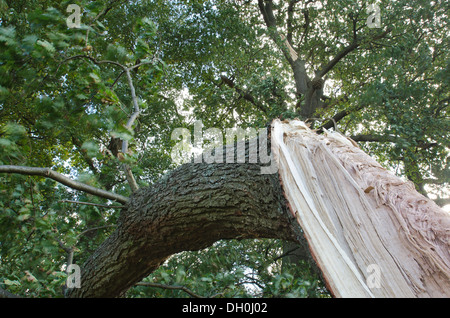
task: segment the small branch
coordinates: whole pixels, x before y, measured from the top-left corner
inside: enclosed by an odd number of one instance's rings
[[[299,2],[296,0],[291,0],[289,3],[287,11],[288,15],[287,22],[287,40],[290,45],[292,45],[293,29],[293,21],[294,11],[295,5]]]
[[[67,254],[67,266],[69,266],[73,264],[74,247],[67,247],[61,240],[57,239],[59,245]]]
[[[124,70],[128,69],[127,68],[127,67],[117,62],[109,60],[104,60],[98,61],[94,58],[92,56],[86,55],[77,55],[75,56],[69,57],[64,60],[61,64],[70,60],[83,58],[91,60],[93,63],[98,65],[103,64],[112,64],[118,66]]]
[[[127,77],[128,83],[130,88],[134,111],[129,118],[125,127],[130,130],[133,124],[140,114],[140,111],[134,87],[131,76],[130,71],[131,70],[145,64],[149,64],[153,62],[144,62],[129,68],[115,61],[107,60],[98,61],[94,58],[90,56],[86,55],[78,55],[71,57],[67,58],[62,62],[65,62],[74,59],[83,58],[88,59],[94,63],[98,65],[103,64],[110,64],[115,65],[120,67],[123,71],[118,77],[112,85],[113,87],[124,72]],[[128,182],[132,191],[136,191],[139,187],[133,175],[130,167],[126,164],[123,164],[124,170],[127,177]],[[122,153],[126,155],[128,148],[128,141],[124,140],[122,143]]]
[[[167,289],[172,290],[181,290],[185,292],[191,296],[195,298],[203,298],[205,297],[196,294],[185,287],[183,286],[173,286],[169,285],[161,284],[146,282],[140,282],[135,285],[137,286],[143,286],[159,288]]]
[[[350,136],[351,139],[358,142],[387,142],[398,143],[405,140],[404,138],[399,137],[391,135],[386,135],[366,134],[368,135],[362,134],[358,134],[360,135],[356,135]]]
[[[125,72],[126,71],[122,71],[113,83],[110,88],[112,89],[114,87],[118,81],[122,76]]]
[[[305,40],[306,43],[307,36],[310,28],[310,22],[309,13],[305,4],[305,8],[303,11],[304,19],[305,17],[304,31],[299,42],[300,42],[299,45]]]
[[[95,206],[100,207],[108,208],[121,209],[125,207],[123,206],[114,206],[101,204],[97,204],[88,202],[77,201],[69,200],[60,200],[59,203],[69,203],[85,205]]]
[[[21,298],[20,296],[13,294],[1,288],[0,289],[0,298]]]
[[[221,76],[221,79],[223,83],[224,83],[231,88],[233,88],[241,97],[254,105],[259,109],[265,113],[267,113],[267,109],[259,102],[254,98],[254,96],[249,93],[244,91],[238,87],[236,87],[234,82],[230,79],[224,76]]]
[[[353,41],[349,46],[346,47],[341,51],[329,62],[325,65],[323,65],[319,71],[318,70],[317,74],[318,77],[322,77],[326,74],[341,60],[347,55],[359,47],[363,42],[370,41],[375,41],[379,39],[383,38],[389,33],[393,30],[390,26],[387,30],[371,38],[366,38],[358,39],[354,36]]]
[[[404,142],[405,142],[409,139],[401,137],[400,137],[392,135],[388,135],[368,134],[357,134],[359,135],[350,136],[351,139],[357,142],[389,142],[397,144]],[[416,145],[418,149],[424,150],[440,145],[437,143],[425,143],[423,142]]]
[[[25,175],[31,175],[40,176],[52,179],[60,183],[73,189],[81,191],[100,197],[116,201],[125,204],[128,202],[129,198],[121,195],[110,192],[97,188],[75,181],[63,175],[48,168],[42,168],[21,166],[5,165],[0,165],[0,173],[13,173]]]
[[[297,246],[293,247],[295,248],[290,249],[287,251],[278,256],[273,258],[272,261],[273,262],[274,262],[285,257],[293,255],[293,251],[294,252],[301,247]]]
[[[57,241],[59,245],[64,251],[68,253],[73,252],[73,247],[67,247],[61,240],[57,239]]]
[[[123,164],[124,171],[126,175],[127,181],[132,191],[133,192],[134,192],[139,189],[139,188],[129,165],[127,164]]]
[[[342,59],[351,52],[359,47],[360,43],[359,42],[355,40],[348,46],[338,53],[330,62],[323,66],[322,66],[320,71],[318,72],[317,77],[321,78],[322,77],[326,74]]]
[[[92,27],[97,20],[101,17],[103,17],[112,9],[115,2],[117,2],[117,0],[113,0],[107,5],[110,5],[106,7],[90,22],[89,27]],[[88,41],[90,29],[87,29],[85,41],[86,42],[86,46],[88,45]]]
[[[142,63],[136,64],[128,68],[130,71],[136,68],[138,68],[143,65],[154,64],[156,60],[157,62],[158,60],[158,58],[153,58],[152,61],[140,62]]]
[[[97,227],[87,229],[83,231],[77,235],[77,239],[81,236],[91,231],[102,229],[106,228],[115,227],[115,225],[107,225],[103,226]]]
[[[127,77],[128,83],[130,88],[134,111],[129,118],[125,127],[130,130],[131,130],[133,124],[140,114],[140,110],[137,99],[129,67],[124,69]],[[139,189],[139,187],[132,173],[131,169],[128,164],[124,164],[124,171],[131,189],[133,192]],[[128,141],[123,139],[122,146],[122,154],[126,154],[128,150]]]
[[[85,161],[86,162],[93,173],[97,173],[99,172],[95,166],[95,165],[92,159],[88,156],[86,152],[82,151],[82,142],[73,134],[71,134],[71,137],[72,143],[77,149],[80,154]]]
[[[324,130],[322,129],[329,129],[333,127],[336,127],[336,123],[338,122],[347,116],[352,113],[360,110],[364,108],[366,106],[364,105],[360,105],[360,106],[350,109],[346,109],[337,113],[327,122],[318,128],[319,133],[320,132]],[[348,101],[348,97],[344,96],[344,98],[340,100],[342,101]]]

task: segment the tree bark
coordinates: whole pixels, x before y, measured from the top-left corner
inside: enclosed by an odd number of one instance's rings
[[[149,188],[142,189],[133,194],[119,219],[117,229],[94,253],[81,268],[81,288],[68,290],[68,297],[115,297],[123,295],[129,288],[156,269],[171,255],[181,251],[202,249],[221,239],[275,238],[297,242],[303,239],[295,220],[288,211],[277,174],[261,174],[261,166],[257,164],[191,164],[183,165]]]

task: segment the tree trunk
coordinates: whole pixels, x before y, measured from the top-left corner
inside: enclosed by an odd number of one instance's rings
[[[117,229],[97,250],[82,267],[80,289],[70,289],[68,297],[116,297],[121,295],[129,288],[156,269],[171,255],[181,251],[202,249],[221,239],[276,238],[298,242],[302,239],[294,218],[289,215],[277,175],[261,174],[261,167],[257,164],[205,164],[186,164],[166,175],[164,179],[148,188],[137,191],[132,197],[120,216]]]

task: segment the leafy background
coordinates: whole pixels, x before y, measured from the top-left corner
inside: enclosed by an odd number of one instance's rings
[[[113,155],[115,138],[128,139],[130,151],[124,156],[141,186],[149,186],[174,165],[170,153],[174,143],[170,135],[176,127],[191,128],[195,120],[202,120],[206,128],[263,127],[274,117],[295,118],[296,97],[290,66],[270,38],[256,1],[194,0],[112,1],[10,1],[0,0],[0,164],[51,168],[84,183],[128,196],[130,189],[120,168],[123,161]],[[391,32],[383,39],[362,43],[360,48],[340,61],[327,76],[325,90],[328,100],[326,106],[315,113],[322,122],[340,112],[348,111],[335,128],[361,142],[361,147],[397,174],[414,182],[418,190],[443,206],[449,203],[449,124],[448,111],[450,72],[449,60],[448,15],[444,1],[383,1],[378,2],[381,9],[382,30],[390,28]],[[81,264],[113,230],[120,209],[108,207],[112,202],[66,188],[45,178],[8,174],[0,176],[0,287],[20,296],[33,297],[63,297],[68,251],[73,251],[75,264]],[[208,297],[329,297],[320,278],[306,262],[295,265],[286,262],[284,242],[273,240],[218,241],[214,246],[198,252],[185,252],[175,255],[139,285],[129,290],[127,297],[189,297],[184,290],[161,288],[165,286],[183,286],[197,295]],[[367,1],[324,1],[295,1],[298,6],[291,21],[294,39],[303,39],[297,51],[307,63],[310,74],[351,42],[354,20],[362,37],[378,31],[365,27]],[[128,83],[118,67],[112,64],[96,64],[92,59],[75,56],[90,56],[97,61],[110,60],[130,67],[146,59],[154,62],[140,67],[132,75],[142,113],[131,130],[123,128],[133,109]],[[82,9],[81,28],[67,28],[68,4],[78,4]],[[274,1],[279,29],[286,32],[288,18],[287,1]],[[226,86],[223,78],[233,79],[235,87]],[[67,201],[90,202],[99,206],[74,204]],[[236,88],[252,96],[253,102],[243,97]]]

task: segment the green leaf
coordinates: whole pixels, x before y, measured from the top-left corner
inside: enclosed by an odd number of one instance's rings
[[[36,43],[41,46],[47,51],[50,53],[54,53],[56,50],[52,43],[49,42],[45,40],[38,40]]]
[[[8,45],[12,45],[11,46],[16,44],[16,42],[15,38],[16,32],[14,27],[10,26],[11,27],[0,27],[0,42],[4,42]]]
[[[95,142],[91,141],[85,141],[82,145],[82,150],[86,151],[87,155],[90,157],[94,157],[98,154],[99,150],[99,146]]]
[[[93,72],[89,74],[89,76],[92,80],[93,78],[94,83],[96,83],[97,84],[101,82],[101,79],[98,74],[97,74]]]
[[[3,283],[6,285],[11,286],[20,286],[20,282],[16,280],[14,281],[8,280],[10,279],[5,279]]]

